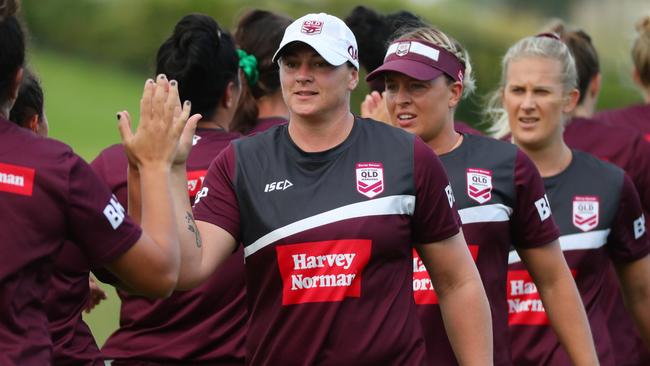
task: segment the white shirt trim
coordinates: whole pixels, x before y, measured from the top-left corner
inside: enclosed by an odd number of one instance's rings
[[[489,205],[485,205],[466,208],[458,211],[462,222],[462,224],[467,224],[483,222],[500,222],[509,221],[513,212],[512,208],[502,204],[491,204]]]
[[[607,243],[607,239],[611,230],[608,229],[572,234],[560,236],[559,240],[562,251],[598,249]],[[519,263],[521,260],[517,252],[513,250],[509,252],[508,264]]]
[[[302,219],[270,232],[258,239],[250,245],[245,247],[244,251],[245,257],[249,256],[269,245],[289,236],[311,229],[325,225],[349,219],[364,217],[386,215],[413,215],[415,207],[415,196],[411,195],[395,195],[356,203],[344,206],[309,217]]]

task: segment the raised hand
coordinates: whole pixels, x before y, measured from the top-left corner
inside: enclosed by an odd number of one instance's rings
[[[119,129],[124,147],[131,164],[140,167],[145,165],[156,166],[169,169],[173,163],[184,162],[190,149],[186,145],[187,134],[193,134],[196,124],[201,117],[200,115],[195,115],[189,118],[190,110],[190,104],[188,100],[181,106],[178,93],[178,86],[176,80],[168,81],[165,75],[158,75],[156,82],[148,79],[145,85],[140,105],[140,120],[136,133],[132,133],[130,115],[125,111],[118,113],[119,123]],[[182,135],[184,141],[179,150],[179,142]]]
[[[384,98],[384,95],[376,91],[374,91],[367,95],[361,105],[361,116],[365,118],[370,118],[385,123],[390,124],[390,120],[388,112]]]

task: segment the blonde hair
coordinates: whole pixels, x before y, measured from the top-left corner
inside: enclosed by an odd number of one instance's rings
[[[641,83],[646,87],[650,87],[650,13],[639,20],[636,25],[637,36],[634,41],[631,52],[634,65],[640,77]]]
[[[577,88],[578,82],[578,78],[574,59],[569,49],[561,40],[548,36],[531,36],[523,39],[514,44],[507,52],[504,57],[501,64],[501,76],[499,88],[490,95],[487,107],[485,111],[489,121],[492,121],[492,127],[487,131],[493,136],[497,138],[501,138],[507,135],[510,131],[507,113],[503,107],[502,92],[506,82],[507,68],[511,60],[527,57],[543,57],[559,61],[562,67],[561,76],[561,82],[563,87],[563,91],[567,93],[572,90]]]
[[[438,29],[431,26],[421,27],[408,29],[401,33],[393,41],[400,39],[418,39],[430,42],[446,50],[456,57],[465,68],[463,80],[462,84],[463,88],[463,98],[472,93],[476,88],[476,86],[469,55],[465,48],[456,40]]]

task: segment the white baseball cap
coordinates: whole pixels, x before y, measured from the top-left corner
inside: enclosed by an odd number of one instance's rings
[[[273,56],[273,62],[277,62],[279,55],[284,47],[293,42],[303,42],[310,46],[331,65],[337,66],[341,65],[347,61],[351,62],[357,70],[359,69],[358,56],[358,49],[356,39],[353,33],[342,20],[334,16],[324,13],[314,14],[308,14],[296,20],[287,27],[282,40],[278,49]]]

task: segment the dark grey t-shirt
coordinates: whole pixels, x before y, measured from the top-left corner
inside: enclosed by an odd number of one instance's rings
[[[356,119],[351,133],[342,144],[324,152],[306,154],[291,141],[286,126],[278,126],[258,135],[237,141],[212,163],[195,205],[195,218],[221,227],[243,242],[245,250],[248,300],[251,319],[247,336],[247,362],[254,365],[306,364],[417,365],[426,363],[424,341],[413,301],[411,255],[412,243],[430,243],[446,239],[458,233],[458,217],[453,207],[453,197],[444,169],[431,150],[419,139],[405,132],[375,121]]]

